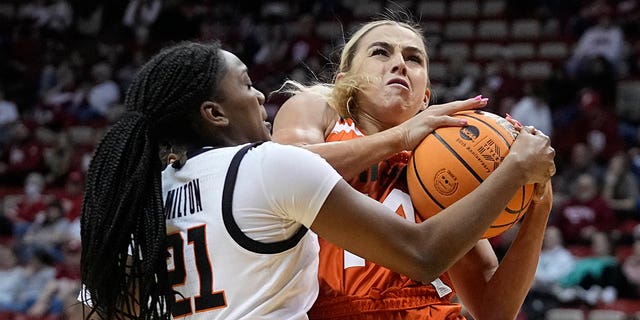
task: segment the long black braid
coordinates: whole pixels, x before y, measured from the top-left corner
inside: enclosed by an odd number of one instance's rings
[[[202,102],[215,98],[219,81],[226,69],[218,44],[206,45],[188,42],[176,45],[160,52],[141,68],[128,90],[125,101],[127,112],[108,131],[98,145],[88,171],[81,218],[82,256],[82,280],[90,295],[93,312],[106,319],[169,319],[171,306],[175,296],[168,283],[165,236],[166,230],[161,191],[161,163],[158,150],[158,141],[173,141],[179,143],[207,140],[199,135],[199,107]]]

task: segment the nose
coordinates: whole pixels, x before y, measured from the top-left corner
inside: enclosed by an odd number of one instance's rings
[[[391,71],[393,73],[397,73],[404,76],[407,74],[407,67],[403,56],[401,53],[398,53],[394,54],[391,60],[393,64]]]
[[[260,90],[254,89],[256,91],[256,95],[258,100],[261,106],[262,105],[265,103],[265,97],[263,93]]]

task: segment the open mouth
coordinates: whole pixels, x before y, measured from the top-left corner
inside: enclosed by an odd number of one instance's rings
[[[403,79],[399,78],[394,78],[396,79],[392,79],[387,82],[387,85],[399,85],[405,88],[405,89],[409,89],[409,85],[408,82]]]

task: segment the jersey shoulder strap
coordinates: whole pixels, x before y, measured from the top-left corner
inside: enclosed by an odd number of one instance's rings
[[[234,191],[237,177],[238,169],[243,157],[250,149],[262,144],[262,142],[255,142],[242,148],[236,153],[232,159],[225,179],[222,201],[222,212],[224,224],[227,231],[236,242],[245,249],[256,253],[265,254],[273,254],[283,252],[292,248],[301,240],[308,230],[307,228],[301,225],[297,232],[291,238],[271,243],[265,243],[252,239],[242,232],[233,216],[232,209],[232,204]]]

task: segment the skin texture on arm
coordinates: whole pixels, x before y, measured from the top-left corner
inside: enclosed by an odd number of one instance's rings
[[[364,169],[393,154],[402,150],[401,135],[397,130],[389,130],[376,135],[364,137],[360,139],[347,141],[325,142],[325,138],[330,132],[339,117],[336,111],[327,104],[323,98],[311,93],[300,93],[287,100],[282,106],[275,117],[273,131],[273,141],[280,143],[298,145],[318,154],[328,161],[342,176],[348,179],[358,174]]]
[[[364,137],[352,140],[335,142],[325,142],[325,137],[329,134],[339,117],[337,112],[327,104],[324,98],[312,93],[302,92],[292,97],[284,103],[275,117],[273,132],[273,140],[280,143],[299,145],[322,156],[346,179],[353,177],[372,165],[384,160],[396,153],[405,150],[412,150],[421,142],[424,137],[435,129],[442,126],[458,126],[466,124],[458,119],[447,116],[458,111],[482,107],[486,105],[486,100],[478,99],[470,99],[432,106],[398,126],[371,133]]]
[[[394,214],[390,214],[386,208],[379,206],[377,202],[348,187],[343,180],[333,189],[312,225],[312,229],[322,237],[362,257],[424,282],[430,282],[450,267],[475,245],[477,241],[522,184],[531,178],[526,176],[533,171],[522,170],[521,165],[530,165],[530,162],[509,161],[510,154],[501,166],[482,184],[473,192],[435,216],[420,224],[407,221]],[[534,171],[539,172],[542,166]]]
[[[449,271],[462,302],[476,319],[515,319],[530,287],[533,280],[552,203],[551,183],[547,182],[542,196],[534,199],[526,214],[516,238],[499,266],[498,261],[488,240],[481,240],[474,248],[452,267]]]

